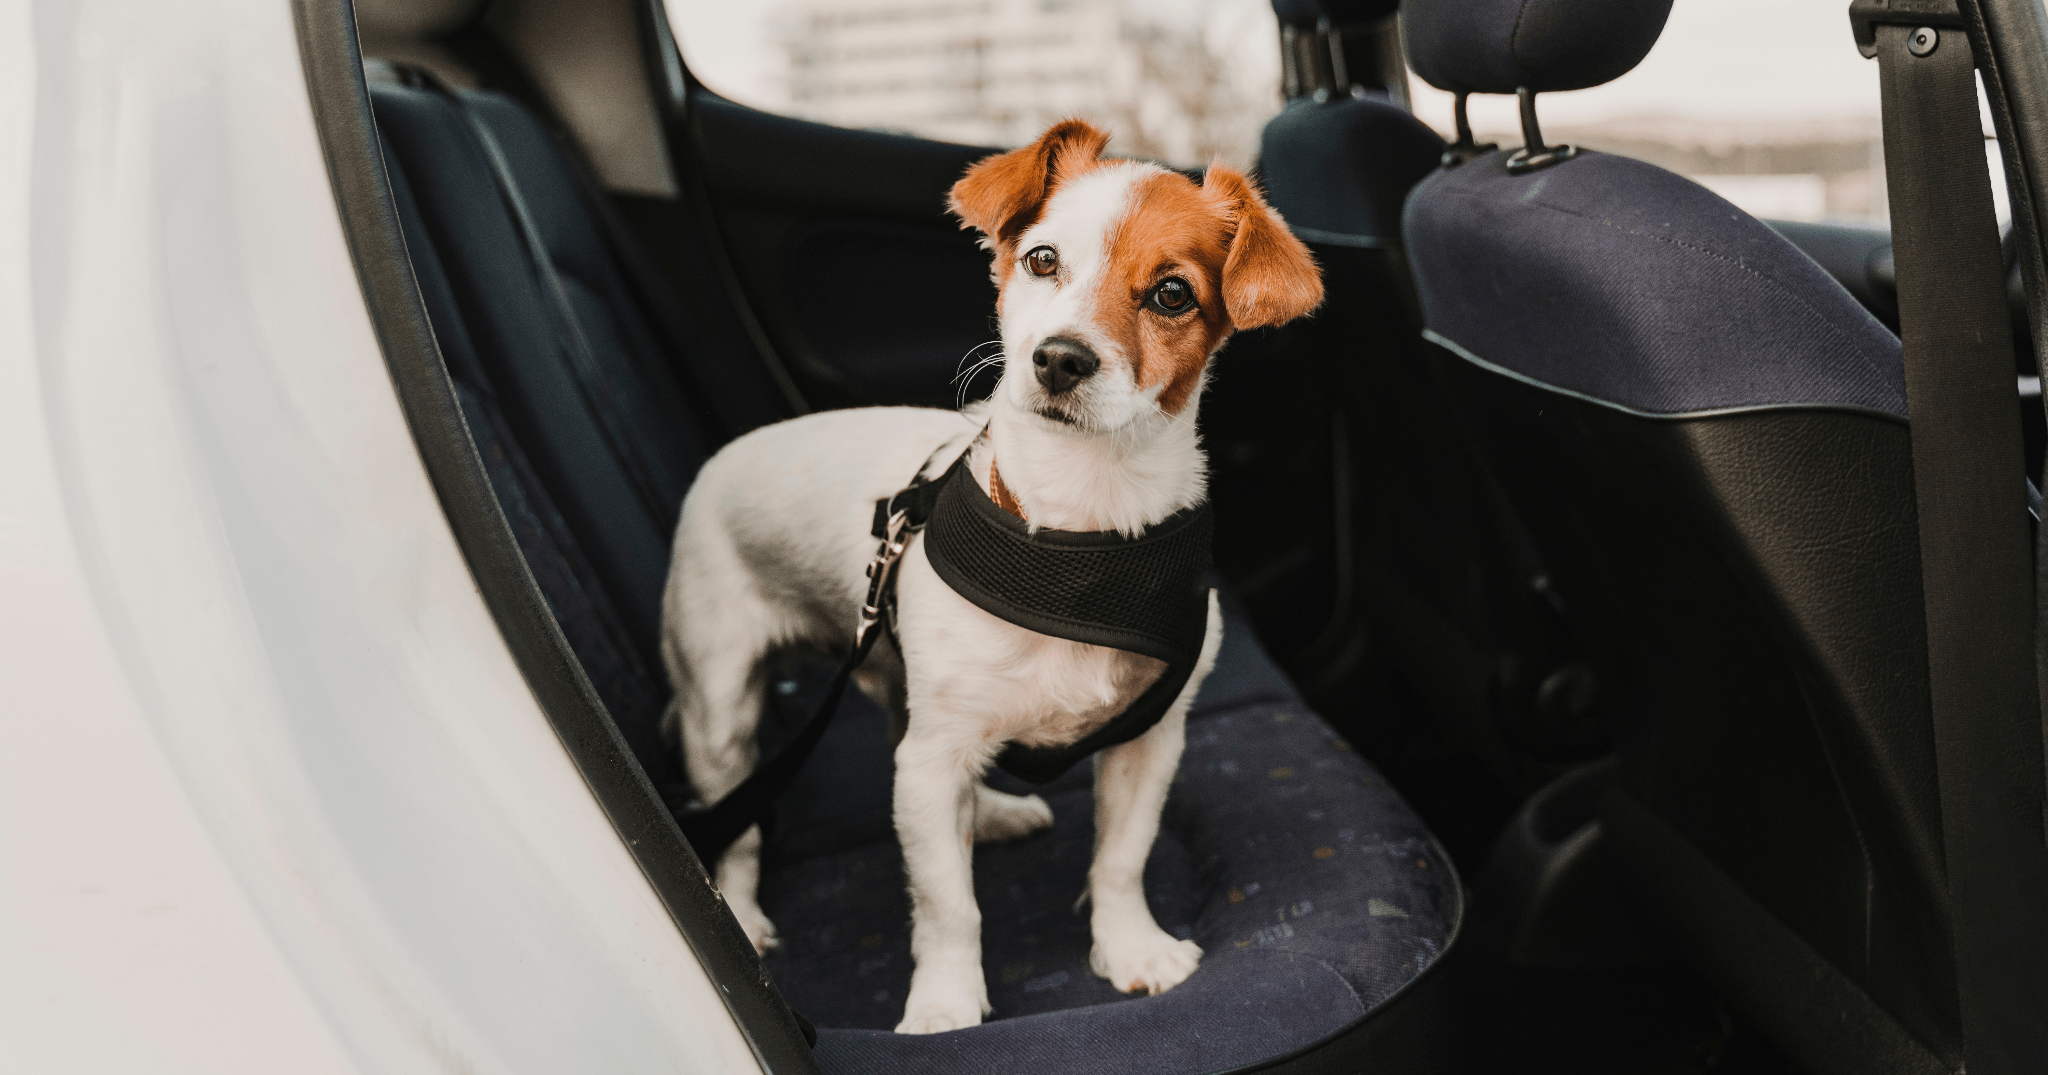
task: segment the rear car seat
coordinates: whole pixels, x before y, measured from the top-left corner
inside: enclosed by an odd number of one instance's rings
[[[1159,998],[1125,999],[1087,971],[1087,918],[1073,914],[1092,842],[1090,772],[1082,766],[1045,790],[1060,820],[1053,834],[976,852],[993,1022],[932,1038],[893,1035],[910,971],[907,900],[888,812],[890,765],[883,713],[854,697],[783,803],[766,854],[763,901],[786,941],[766,964],[786,996],[821,1028],[816,1057],[826,1071],[1065,1071],[1188,1072],[1230,1070],[1339,1038],[1350,1051],[1396,1037],[1406,1056],[1437,1031],[1424,982],[1455,936],[1463,912],[1458,878],[1430,834],[1386,784],[1302,705],[1233,609],[1227,643],[1190,721],[1188,753],[1146,876],[1161,922],[1204,945],[1205,965],[1183,986]],[[371,98],[420,291],[474,438],[534,575],[620,730],[672,810],[690,801],[679,762],[654,731],[668,693],[656,652],[670,532],[688,479],[720,442],[780,414],[716,304],[668,307],[600,198],[531,114],[505,96],[398,83],[375,81]],[[545,294],[471,120],[483,122],[502,151],[599,369],[576,373],[559,307]],[[660,510],[648,510],[616,434],[622,425],[669,482]],[[785,704],[804,709],[798,678]]]

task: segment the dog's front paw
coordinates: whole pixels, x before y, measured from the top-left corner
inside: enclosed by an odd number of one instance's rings
[[[751,901],[738,901],[728,900],[728,906],[758,953],[763,955],[781,946],[781,940],[775,926],[758,905]]]
[[[977,965],[971,970],[952,972],[934,968],[928,971],[922,967],[915,971],[903,1018],[894,1030],[901,1034],[929,1034],[975,1026],[992,1010],[987,999],[986,984]]]
[[[1090,956],[1090,969],[1122,992],[1158,995],[1181,983],[1196,969],[1202,954],[1202,949],[1191,940],[1178,940],[1151,924],[1149,930],[1132,930],[1115,937],[1097,937]]]
[[[1004,842],[1021,838],[1050,827],[1053,822],[1052,812],[1044,799],[1036,795],[1017,796],[993,790],[984,786],[976,791],[974,838],[977,843]]]
[[[980,1025],[982,1015],[970,1004],[940,1004],[934,1003],[907,1008],[903,1019],[894,1030],[900,1034],[932,1034]]]

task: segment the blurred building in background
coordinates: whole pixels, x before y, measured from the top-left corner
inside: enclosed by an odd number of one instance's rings
[[[1873,119],[1850,117],[1783,122],[1635,116],[1556,131],[1556,138],[1594,149],[1633,157],[1694,179],[1755,216],[1768,219],[1878,223],[1888,220],[1879,124]]]
[[[1766,219],[1883,225],[1888,221],[1880,122],[1875,112],[1774,119],[1747,115],[1723,117],[1628,113],[1611,100],[1605,107],[1620,114],[1543,123],[1545,138],[1638,159],[1700,182],[1751,214]],[[1511,97],[1488,101],[1484,117],[1475,108],[1474,125],[1478,138],[1512,149],[1523,142]],[[1416,83],[1418,112],[1426,121],[1449,116],[1449,96]]]
[[[1013,145],[1027,142],[1059,118],[1082,116],[1113,131],[1112,153],[1200,165],[1217,156],[1243,167],[1255,158],[1260,127],[1279,107],[1277,32],[1267,0],[1123,0],[795,0],[772,15],[772,34],[786,58],[787,113],[846,126],[893,130],[968,144]]]
[[[687,58],[717,89],[755,107],[833,124],[990,146],[1022,145],[1058,119],[1079,115],[1114,131],[1111,152],[1198,167],[1217,157],[1243,168],[1255,163],[1260,129],[1281,106],[1279,36],[1269,0],[668,0]],[[1678,0],[1664,38],[1639,68],[1609,85],[1543,96],[1544,130],[1552,138],[1638,158],[1693,178],[1761,218],[1884,224],[1887,219],[1874,66],[1861,59],[1836,12],[1763,0]],[[1472,120],[1484,139],[1512,148],[1521,142],[1513,97],[1474,97]],[[1451,95],[1412,83],[1417,115],[1442,133],[1451,130]],[[1721,42],[1765,13],[1784,31],[1731,58]]]

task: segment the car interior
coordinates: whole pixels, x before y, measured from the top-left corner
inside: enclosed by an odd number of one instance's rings
[[[1885,228],[1756,220],[1692,181],[1627,157],[1542,143],[1538,97],[1618,78],[1658,41],[1670,0],[1549,0],[1527,21],[1520,0],[1275,0],[1287,103],[1263,130],[1256,179],[1322,267],[1329,299],[1311,319],[1238,335],[1216,358],[1202,409],[1227,640],[1189,719],[1187,749],[1145,877],[1159,923],[1206,953],[1193,978],[1159,997],[1127,997],[1088,971],[1088,919],[1076,911],[1093,838],[1091,775],[1084,765],[1045,787],[1053,831],[974,853],[991,1019],[934,1037],[893,1034],[911,971],[908,900],[890,814],[890,748],[884,711],[852,695],[768,824],[761,898],[784,943],[759,960],[714,895],[676,895],[676,914],[769,1070],[781,1072],[1694,1071],[1957,1071],[1966,1056],[1928,661],[1898,278]],[[678,890],[707,882],[674,822],[697,798],[659,727],[670,693],[659,655],[660,603],[680,501],[707,457],[747,430],[820,409],[881,404],[951,407],[988,394],[994,372],[958,373],[995,334],[987,255],[945,210],[947,189],[987,148],[811,123],[725,100],[690,75],[659,0],[358,0],[301,20],[316,110],[371,306],[423,453],[507,636],[560,730],[646,868]],[[1409,111],[1404,58],[1420,79],[1458,93],[1522,95],[1528,147],[1448,143]],[[2008,498],[2015,521],[2037,513],[2043,431],[2020,242],[2003,246],[2028,484]],[[763,758],[812,710],[836,656],[789,653],[770,685]]]

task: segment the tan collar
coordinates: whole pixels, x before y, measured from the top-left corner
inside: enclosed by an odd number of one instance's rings
[[[995,459],[991,458],[989,481],[990,498],[996,506],[1020,519],[1026,519],[1021,503],[1002,481]]]

